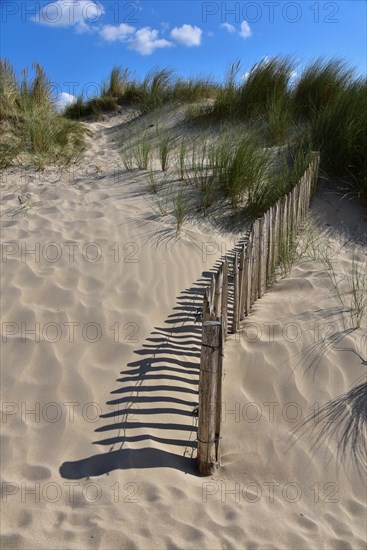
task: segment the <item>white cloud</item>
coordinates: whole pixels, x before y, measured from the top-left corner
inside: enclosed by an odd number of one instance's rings
[[[77,32],[81,33],[86,32],[91,32],[95,29],[90,25],[97,23],[101,16],[105,13],[105,9],[100,3],[95,0],[56,0],[47,4],[41,8],[37,15],[32,18],[32,21],[39,24],[57,27],[69,27],[74,26]]]
[[[158,37],[159,31],[148,27],[143,28],[138,30],[132,38],[128,40],[128,48],[138,52],[143,55],[151,55],[155,49],[169,47],[173,45],[171,42],[164,39],[159,39]]]
[[[193,46],[197,46],[201,45],[202,31],[199,27],[185,24],[180,27],[173,28],[170,34],[171,38],[178,43],[189,47]]]
[[[252,34],[252,32],[250,26],[247,21],[243,21],[241,24],[239,33],[241,37],[245,39],[251,36]]]
[[[294,71],[291,71],[290,75],[290,79],[293,79],[297,78],[298,74],[297,70],[292,70]]]
[[[230,24],[225,22],[220,25],[220,27],[226,29],[228,32],[233,33],[235,32],[235,28],[234,26]]]
[[[135,27],[129,25],[124,23],[120,23],[122,24],[116,26],[112,25],[105,25],[101,28],[100,32],[100,36],[105,40],[109,42],[118,41],[124,41],[132,35],[136,31]]]
[[[159,38],[159,31],[149,27],[145,27],[138,30],[134,27],[123,23],[119,25],[104,25],[99,32],[101,38],[109,42],[119,41],[128,45],[129,49],[136,51],[142,55],[151,55],[155,49],[173,46],[172,42],[162,38]]]
[[[62,112],[64,110],[67,105],[74,103],[77,99],[74,95],[65,92],[61,92],[56,98],[54,104],[55,108],[58,112]]]

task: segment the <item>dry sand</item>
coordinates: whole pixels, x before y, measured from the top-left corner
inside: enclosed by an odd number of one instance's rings
[[[14,168],[3,175],[2,211],[2,402],[2,548],[33,549],[151,549],[242,548],[363,549],[366,544],[366,482],[351,459],[344,467],[337,461],[334,440],[320,441],[320,450],[312,453],[310,432],[295,433],[295,427],[316,408],[365,381],[366,369],[357,353],[366,356],[366,334],[363,328],[348,334],[335,346],[322,346],[324,337],[345,329],[348,321],[331,293],[330,280],[316,261],[302,262],[255,306],[253,315],[243,324],[241,333],[226,342],[221,467],[211,479],[198,477],[195,466],[196,415],[200,328],[194,319],[205,277],[225,249],[230,250],[235,236],[214,231],[208,224],[186,224],[180,238],[176,239],[173,219],[155,220],[144,181],[138,172],[123,172],[116,144],[126,118],[120,116],[91,124],[85,153],[71,169],[61,172],[51,168],[42,173]],[[327,188],[314,199],[313,209],[334,233],[336,272],[349,273],[355,241],[360,240],[359,259],[363,258],[367,223],[365,211],[351,202],[344,207]],[[9,211],[18,206],[18,194],[28,213],[10,216]],[[39,256],[25,254],[33,248]]]

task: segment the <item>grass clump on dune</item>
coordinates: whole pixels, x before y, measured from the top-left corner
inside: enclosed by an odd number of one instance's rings
[[[246,75],[240,78],[241,66],[239,61],[231,65],[225,82],[218,94],[213,110],[212,115],[221,119],[226,118],[241,120],[255,119],[262,115],[268,106],[270,101],[281,102],[284,106],[289,98],[289,81],[293,68],[293,64],[291,59],[277,57],[273,59],[265,59],[260,62],[255,64]]]
[[[109,79],[101,85],[101,94],[89,99],[79,97],[77,101],[66,108],[65,113],[67,117],[75,119],[92,116],[97,116],[104,112],[117,109],[121,105],[127,105],[134,106],[144,114],[160,108],[168,102],[193,102],[208,98],[215,97],[217,87],[210,78],[200,77],[184,79],[175,77],[174,72],[170,69],[156,67],[149,71],[142,80],[135,78],[128,69],[123,70],[120,66],[114,66],[111,72]]]
[[[311,136],[313,147],[321,151],[322,168],[331,176],[337,176],[349,182],[350,190],[366,203],[367,199],[367,157],[366,153],[367,133],[367,79],[360,79],[350,84],[339,97],[314,118],[311,124]]]
[[[75,119],[97,116],[104,112],[113,111],[118,108],[118,99],[122,97],[128,90],[130,79],[130,73],[127,69],[123,70],[118,66],[114,66],[111,71],[109,80],[102,83],[100,95],[85,100],[83,96],[79,96],[75,102],[67,106],[64,111],[64,115],[68,118]]]
[[[292,110],[292,105],[288,98],[281,95],[278,96],[275,94],[268,98],[265,107],[263,116],[260,115],[260,121],[262,117],[265,134],[265,138],[268,145],[271,146],[286,142],[292,126],[292,119],[293,115]]]
[[[252,118],[260,115],[271,101],[281,102],[282,104],[286,104],[289,98],[289,81],[293,68],[293,64],[291,59],[277,57],[269,60],[266,59],[254,65],[249,72],[245,81],[239,89],[238,106],[239,114],[246,118]]]
[[[207,208],[212,204],[214,197],[220,193],[222,197],[228,201],[232,209],[237,209],[244,206],[248,207],[251,191],[258,185],[266,179],[266,174],[268,158],[266,153],[260,148],[256,136],[250,134],[244,137],[236,138],[232,136],[225,135],[216,142],[203,138],[196,143],[191,151],[191,160],[184,172],[184,180],[193,187],[201,191],[203,207]]]
[[[367,201],[367,162],[364,150],[367,136],[367,86],[365,78],[356,78],[353,71],[345,61],[338,59],[325,60],[321,58],[307,66],[293,83],[295,75],[293,62],[288,58],[277,57],[271,60],[265,60],[253,66],[246,76],[245,82],[241,82],[240,75],[241,70],[239,62],[232,65],[224,85],[220,89],[213,107],[206,112],[202,111],[201,115],[212,120],[245,121],[251,126],[262,127],[263,135],[268,145],[291,144],[307,133],[310,137],[310,148],[321,152],[321,169],[331,177],[342,178],[346,188],[357,194],[360,199]]]
[[[172,82],[173,74],[172,70],[166,69],[160,69],[156,67],[147,74],[143,81],[141,88],[141,94],[140,107],[143,112],[149,112],[162,107],[164,103],[168,101]]]
[[[174,101],[187,102],[191,103],[198,102],[204,99],[214,99],[218,92],[218,85],[213,82],[212,79],[201,75],[197,77],[192,77],[187,79],[179,78],[173,84],[171,92],[171,99]]]
[[[267,156],[258,146],[256,141],[253,137],[248,136],[233,144],[230,151],[226,151],[222,146],[220,153],[222,157],[220,184],[225,196],[229,198],[232,207],[237,208],[243,201],[247,194],[247,207],[249,204],[249,197],[253,188],[264,180],[267,161]]]
[[[55,111],[51,91],[51,84],[41,66],[37,62],[33,66],[35,75],[33,79],[28,80],[28,71],[24,69],[22,81],[19,82],[12,67],[9,62],[0,60],[0,117],[3,127],[0,143],[0,168],[6,168],[17,159],[21,158],[25,162],[30,162],[40,169],[44,168],[48,164],[69,164],[81,151],[84,143],[83,130],[78,123],[67,120]]]
[[[159,144],[159,154],[161,166],[161,168],[163,172],[167,171],[172,150],[172,140],[169,136],[165,136],[160,139]]]
[[[85,101],[82,96],[79,96],[76,101],[67,106],[64,111],[64,117],[71,119],[80,119],[90,117],[97,117],[102,113],[115,111],[118,107],[118,103],[114,98],[107,95],[100,95],[102,96],[92,98]]]
[[[151,154],[151,150],[152,146],[150,141],[145,134],[140,140],[134,147],[133,152],[134,157],[137,168],[141,170],[148,170]]]
[[[331,105],[335,103],[347,88],[353,76],[353,72],[346,62],[339,59],[332,59],[327,61],[320,57],[319,59],[307,66],[300,76],[292,92],[292,96],[295,115],[300,118],[307,121],[311,120],[320,113]]]

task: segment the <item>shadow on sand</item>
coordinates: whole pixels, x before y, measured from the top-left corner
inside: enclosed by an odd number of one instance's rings
[[[110,411],[99,416],[107,422],[94,431],[103,438],[92,443],[108,447],[107,452],[91,456],[81,460],[63,463],[60,468],[61,476],[68,479],[78,479],[106,474],[117,469],[170,467],[194,475],[198,475],[194,458],[197,442],[197,416],[201,337],[201,324],[198,317],[201,311],[204,290],[209,284],[213,272],[203,272],[201,278],[196,281],[191,288],[184,290],[178,297],[175,308],[162,327],[156,327],[140,348],[134,352],[139,358],[128,364],[117,380],[119,386],[111,392],[114,398],[105,403]],[[147,447],[140,447],[145,440],[149,443]]]

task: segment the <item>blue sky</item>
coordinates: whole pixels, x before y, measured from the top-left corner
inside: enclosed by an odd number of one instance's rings
[[[36,61],[40,62],[55,85],[55,90],[77,95],[83,92],[90,97],[115,64],[133,69],[139,77],[156,65],[173,68],[184,76],[206,73],[220,80],[231,62],[240,58],[244,72],[260,59],[280,54],[294,56],[300,72],[302,64],[321,55],[328,57],[343,57],[356,67],[359,73],[366,74],[366,28],[367,20],[365,0],[329,1],[302,0],[297,2],[277,0],[231,2],[217,1],[160,1],[140,0],[135,2],[111,0],[1,0],[1,57],[10,59],[17,72]]]

